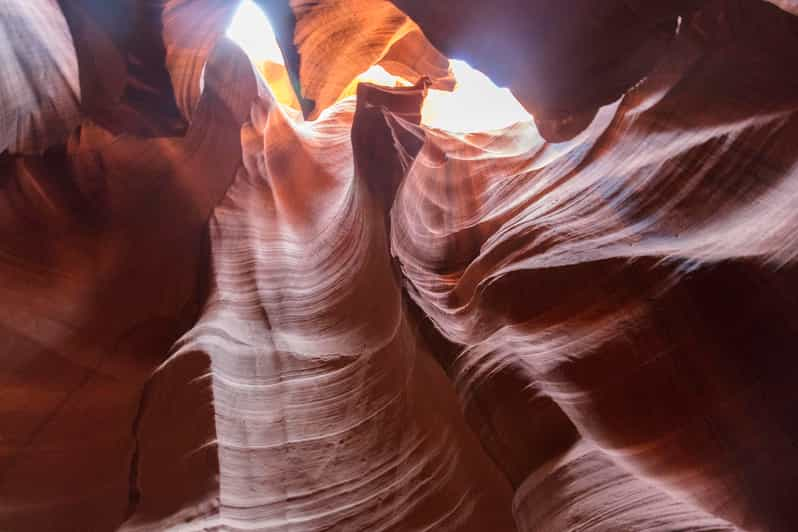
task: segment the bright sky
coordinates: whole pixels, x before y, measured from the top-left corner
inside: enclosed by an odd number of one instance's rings
[[[422,111],[422,123],[430,127],[456,132],[469,132],[486,131],[503,128],[518,122],[531,121],[532,117],[523,107],[507,88],[499,88],[486,75],[460,60],[450,60],[450,68],[457,82],[454,91],[429,90]]]
[[[240,46],[254,62],[270,61],[279,64],[284,64],[283,57],[271,25],[265,13],[252,0],[243,0],[239,6],[227,31],[226,35]]]
[[[532,118],[515,98],[508,89],[498,87],[485,75],[463,61],[451,60],[450,67],[457,81],[454,92],[434,90],[429,91],[422,110],[422,123],[430,127],[461,133],[484,131],[503,128],[518,122],[528,121]],[[270,23],[264,12],[252,0],[243,0],[240,5],[227,32],[227,36],[235,42],[257,63],[268,61],[282,65],[284,62]],[[363,73],[359,79],[389,86],[407,84],[405,80],[393,76],[376,65]]]

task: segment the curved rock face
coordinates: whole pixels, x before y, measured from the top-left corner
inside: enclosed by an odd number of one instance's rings
[[[208,65],[205,96],[196,110],[194,122],[184,138],[154,138],[118,137],[88,120],[71,135],[66,146],[48,151],[43,157],[20,156],[4,158],[0,220],[2,267],[2,382],[4,397],[0,425],[3,429],[0,475],[0,528],[7,530],[102,530],[118,526],[128,510],[131,481],[130,466],[136,455],[136,424],[144,386],[180,334],[194,322],[202,299],[203,238],[209,214],[231,182],[240,157],[239,129],[256,91],[249,61],[237,48],[228,45],[227,53]],[[166,433],[145,443],[173,437]],[[202,405],[188,402],[189,412]],[[187,446],[180,449],[181,456],[193,449]],[[198,427],[189,427],[190,438]]]
[[[80,92],[76,54],[66,21],[55,1],[43,1],[29,2],[9,1],[0,6],[0,63],[2,67],[2,79],[0,83],[0,100],[3,104],[0,114],[0,152],[27,154],[39,154],[52,145],[63,143],[71,131],[78,125]]]
[[[587,0],[548,2],[544,0],[499,0],[492,2],[467,2],[467,8],[457,1],[391,0],[422,27],[432,43],[448,56],[466,60],[500,85],[510,87],[521,102],[534,116],[540,132],[547,140],[558,142],[570,139],[587,127],[599,108],[617,99],[646,76],[668,51],[681,23],[703,9],[724,6],[719,10],[725,13],[736,3],[705,0],[672,0],[661,2],[648,2],[636,0],[611,0],[598,3]],[[788,11],[796,12],[794,2],[773,2]],[[745,0],[745,6],[757,3]]]
[[[489,395],[494,373],[516,371],[539,405],[524,409],[527,416],[539,410],[552,418],[540,430],[568,434],[568,419],[579,434],[545,450],[533,464],[520,460],[506,464],[512,478],[525,479],[515,498],[524,523],[552,530],[569,528],[656,529],[662,524],[636,520],[670,514],[672,529],[702,528],[707,523],[691,510],[664,511],[655,495],[617,507],[610,502],[636,491],[615,477],[625,470],[655,484],[662,492],[751,530],[788,530],[797,519],[792,505],[765,486],[793,486],[797,477],[790,413],[772,403],[795,401],[790,384],[796,370],[789,354],[794,322],[782,310],[790,306],[793,279],[796,116],[796,79],[782,73],[795,59],[793,47],[780,53],[750,30],[760,25],[777,28],[784,15],[761,6],[743,6],[740,11],[705,11],[685,24],[670,54],[643,84],[615,105],[604,109],[586,131],[569,143],[552,146],[535,139],[531,123],[489,134],[461,136],[430,131],[404,182],[392,212],[393,248],[418,304],[449,340],[465,348],[451,370],[465,397]],[[720,20],[722,14],[752,25],[745,33],[705,23]],[[576,519],[593,503],[607,523]],[[553,510],[543,503],[553,491],[563,498]],[[556,417],[541,396],[552,400],[562,415]],[[608,524],[627,511],[628,524]],[[738,80],[735,71],[752,72],[745,81]],[[778,460],[767,449],[783,449]]]
[[[354,169],[350,139],[355,101],[345,100],[328,110],[314,123],[296,125],[267,95],[254,104],[252,124],[243,129],[244,166],[211,218],[211,290],[202,315],[165,365],[180,364],[183,357],[207,357],[212,365],[206,377],[212,387],[216,435],[207,445],[217,448],[219,463],[218,508],[205,517],[206,523],[234,529],[285,530],[393,530],[459,528],[510,530],[510,487],[481,450],[462,419],[452,386],[413,331],[390,260],[380,204],[373,196],[363,176]],[[420,107],[422,92],[416,91],[416,105]]]
[[[286,77],[301,89],[301,111],[278,103],[243,51],[221,37],[235,5],[211,0],[105,3],[13,0],[0,8],[5,76],[0,86],[0,328],[0,531],[195,530],[585,530],[793,530],[798,519],[793,499],[798,477],[794,344],[798,197],[798,23],[790,2],[727,0],[696,2],[525,2],[475,3],[455,13],[443,2],[321,0],[274,4],[280,42],[289,46]],[[493,131],[464,134],[419,125],[426,90],[453,86],[443,54],[471,61],[514,90],[536,119]],[[375,63],[411,86],[400,88],[353,83],[357,75]]]

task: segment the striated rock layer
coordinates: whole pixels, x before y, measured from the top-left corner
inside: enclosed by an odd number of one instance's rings
[[[662,492],[750,530],[789,530],[798,519],[789,496],[798,478],[794,423],[788,405],[795,401],[796,364],[792,359],[794,284],[798,80],[786,65],[796,64],[795,46],[776,47],[776,43],[796,42],[795,21],[763,4],[710,7],[684,24],[670,52],[646,80],[619,102],[600,111],[590,127],[567,144],[550,145],[536,138],[532,124],[521,124],[503,131],[472,135],[427,131],[425,143],[404,180],[392,212],[392,249],[400,262],[412,296],[446,338],[461,348],[450,370],[465,399],[511,420],[479,431],[499,432],[492,451],[520,486],[515,500],[526,524],[544,528],[655,529],[659,526],[637,519],[662,517],[661,502],[630,499],[629,524],[609,525],[618,510],[616,478],[623,470],[657,486]],[[564,434],[532,460],[522,450],[535,448],[513,437],[514,424],[538,411],[547,417],[536,426],[538,432]],[[492,390],[501,373],[514,373],[530,404],[508,401],[505,411]],[[679,530],[705,527],[704,519],[682,509],[669,515],[668,526]],[[562,498],[552,511],[540,507],[549,495]],[[581,513],[592,507],[604,513],[594,521]],[[516,460],[507,460],[506,448],[519,448]],[[492,414],[484,415],[477,425],[492,423]],[[563,512],[577,521],[565,526]],[[585,467],[593,476],[586,490]],[[769,37],[754,30],[769,27]]]
[[[463,421],[453,388],[417,335],[405,310],[397,278],[391,265],[381,205],[353,164],[350,139],[355,103],[350,99],[338,103],[313,123],[295,124],[267,94],[254,105],[251,124],[242,131],[244,163],[228,193],[215,210],[210,221],[211,253],[210,293],[198,323],[178,342],[175,353],[164,364],[163,371],[187,358],[209,359],[211,371],[198,377],[212,387],[216,434],[206,445],[217,449],[219,464],[218,506],[204,516],[203,525],[235,529],[282,530],[432,530],[467,527],[476,530],[511,530],[509,485],[483,452]]]
[[[791,1],[729,0],[642,2],[471,2],[454,12],[450,2],[306,0],[267,3],[287,60],[281,77],[299,90],[296,109],[280,104],[244,52],[222,36],[236,4],[213,0],[132,1],[120,3],[10,0],[0,7],[0,68],[0,417],[0,531],[211,530],[584,530],[793,530],[798,517],[793,500],[798,478],[794,344],[798,198],[798,21]],[[466,134],[419,125],[426,90],[453,86],[446,58],[432,46],[470,61],[513,89],[535,118],[498,130]],[[375,63],[409,83],[403,88],[358,84],[355,77]]]

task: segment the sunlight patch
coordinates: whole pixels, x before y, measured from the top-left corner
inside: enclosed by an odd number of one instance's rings
[[[511,93],[509,89],[496,86],[486,75],[460,60],[450,60],[450,68],[456,80],[456,85],[454,91],[429,90],[422,109],[422,123],[430,127],[449,131],[466,133],[501,129],[519,122],[531,121],[532,117]]]
[[[265,13],[251,0],[244,0],[240,4],[226,33],[228,37],[241,47],[255,64],[267,61],[278,64],[284,64],[282,53],[275,36],[272,26]]]

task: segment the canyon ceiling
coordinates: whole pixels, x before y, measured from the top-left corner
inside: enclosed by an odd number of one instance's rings
[[[798,2],[791,0],[423,0],[259,0],[282,50],[282,63],[258,61],[224,35],[240,2],[221,0],[0,0],[0,532],[214,530],[347,531],[791,531],[798,528],[798,68]],[[432,96],[467,88],[455,65],[470,65],[512,92],[531,117],[501,126],[456,130],[431,123]],[[466,118],[492,112],[498,91],[444,112]],[[386,82],[363,81],[376,64]]]

